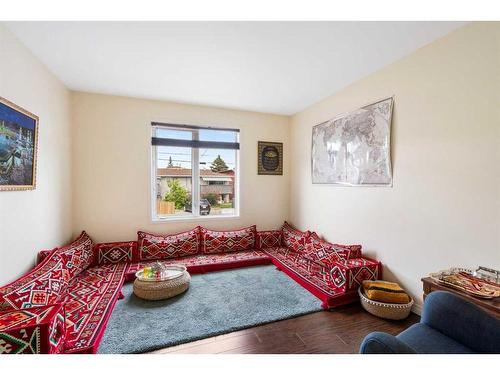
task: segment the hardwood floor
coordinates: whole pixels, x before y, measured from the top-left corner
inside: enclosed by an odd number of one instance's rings
[[[393,334],[397,334],[413,324],[419,321],[419,317],[413,313],[404,321],[390,321],[377,318],[365,312],[359,304],[353,304],[330,312],[324,311],[256,327],[159,350],[151,353],[162,354],[213,354],[217,353],[250,354],[278,354],[333,353],[357,353],[362,339],[369,333],[375,331],[381,331]]]

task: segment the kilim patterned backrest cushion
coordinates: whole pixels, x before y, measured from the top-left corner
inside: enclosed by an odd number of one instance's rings
[[[282,230],[273,230],[269,231],[257,231],[257,249],[265,249],[277,247],[281,246],[282,242]]]
[[[92,240],[84,230],[79,237],[69,244],[56,250],[56,253],[60,255],[64,262],[64,265],[69,272],[72,279],[90,266],[94,262],[93,249],[93,244]]]
[[[310,231],[303,232],[298,230],[293,227],[287,222],[285,221],[282,227],[282,245],[290,249],[291,250],[299,253],[303,251],[306,239],[310,236]]]
[[[201,244],[202,252],[207,254],[212,253],[223,253],[228,252],[250,250],[255,249],[256,241],[256,225],[251,225],[253,226],[231,231],[215,231],[201,228]]]
[[[42,263],[42,261],[58,249],[56,248],[52,249],[46,249],[38,251],[37,260],[36,264],[38,265],[38,264]]]
[[[187,256],[197,254],[199,251],[200,227],[196,227],[195,229],[188,231],[170,235],[166,235],[152,234],[140,231],[138,233],[138,239],[137,244],[139,252],[139,260],[147,260],[164,259]]]
[[[65,267],[64,260],[55,250],[30,272],[11,283],[0,288],[0,311],[15,309],[21,309],[41,306],[45,306],[57,303],[64,295],[71,279],[70,271]]]
[[[94,261],[96,265],[110,264],[119,263],[130,263],[133,261],[139,261],[139,256],[137,250],[137,241],[130,241],[128,242],[121,242],[101,243],[94,245]]]
[[[362,245],[357,245],[359,244],[353,245],[333,244],[332,244],[335,248],[341,250],[339,249],[346,251],[348,255],[348,259],[360,258],[362,255]]]
[[[348,259],[360,257],[361,253],[361,245],[342,245],[330,243],[315,236],[310,236],[305,241],[303,255],[307,258],[314,261],[319,261],[326,264],[329,264],[333,261],[344,261]]]

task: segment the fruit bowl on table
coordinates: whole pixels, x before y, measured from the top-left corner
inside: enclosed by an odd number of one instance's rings
[[[152,271],[148,271],[148,267],[137,271],[135,275],[137,280],[149,282],[165,281],[175,279],[181,277],[187,270],[186,266],[182,265],[169,265],[167,266],[162,266],[161,269],[152,269]]]

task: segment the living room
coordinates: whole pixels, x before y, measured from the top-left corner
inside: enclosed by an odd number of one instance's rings
[[[408,21],[405,14],[357,21],[296,19],[255,21],[235,17],[178,21],[168,20],[97,17],[61,15],[56,23],[46,12],[41,17],[4,17],[0,27],[0,353],[57,354],[42,358],[77,358],[58,354],[79,354],[112,361],[116,354],[157,353],[160,363],[172,363],[182,354],[328,354],[325,365],[347,354],[364,365],[375,357],[362,354],[436,354],[446,364],[446,354],[487,353],[494,356],[470,356],[470,364],[497,359],[500,352],[500,105],[500,23],[479,17]],[[260,356],[250,356],[252,364],[259,365]]]

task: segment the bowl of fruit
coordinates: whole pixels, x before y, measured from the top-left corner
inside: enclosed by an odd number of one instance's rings
[[[136,272],[136,278],[142,281],[162,281],[174,279],[180,277],[186,270],[186,266],[182,265],[165,265],[159,262],[147,266],[140,270]]]

